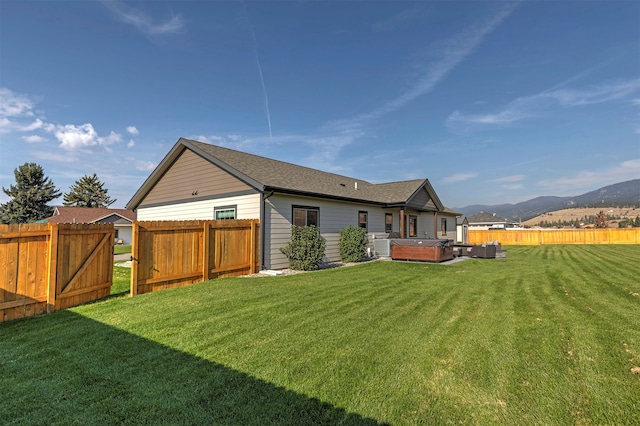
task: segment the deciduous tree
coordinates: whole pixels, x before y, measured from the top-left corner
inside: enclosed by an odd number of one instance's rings
[[[14,170],[16,184],[2,189],[5,194],[13,199],[1,205],[0,206],[0,223],[8,224],[15,223],[28,223],[43,219],[52,216],[54,209],[47,204],[61,195],[60,191],[57,189],[51,179],[45,176],[43,168],[39,165],[35,163],[26,163]]]
[[[595,220],[595,227],[598,228],[606,228],[607,224],[608,216],[602,210],[596,215]]]

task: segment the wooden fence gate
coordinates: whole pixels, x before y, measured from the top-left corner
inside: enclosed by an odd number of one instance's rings
[[[67,308],[108,296],[112,285],[114,228],[112,224],[65,224],[45,223],[40,224],[0,225],[0,322]]]
[[[161,289],[186,285],[219,277],[244,275],[257,272],[259,267],[259,220],[244,220],[149,221],[134,222],[132,234],[133,238],[132,252],[131,291],[132,296]]]

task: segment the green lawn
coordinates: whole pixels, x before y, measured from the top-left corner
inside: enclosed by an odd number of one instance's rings
[[[376,262],[352,267],[281,277],[230,278],[133,297],[117,297],[41,317],[0,324],[0,424],[223,424],[228,425],[373,424],[640,424],[640,375],[631,371],[640,365],[640,246],[599,246],[508,247],[507,260],[470,260],[449,266],[417,263]]]
[[[115,262],[114,267],[113,277],[111,289],[111,295],[128,295],[130,292],[130,277],[131,267],[126,267],[118,266],[122,261],[120,262]]]
[[[131,245],[114,245],[114,254],[126,254],[131,253]]]

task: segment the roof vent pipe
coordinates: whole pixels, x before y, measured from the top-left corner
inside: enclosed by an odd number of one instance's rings
[[[358,182],[357,181],[355,182],[354,183],[355,190],[358,190]]]

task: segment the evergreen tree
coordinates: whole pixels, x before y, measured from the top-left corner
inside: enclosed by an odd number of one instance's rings
[[[3,192],[13,199],[1,205],[0,206],[0,223],[6,224],[25,223],[34,222],[49,217],[53,214],[54,209],[46,204],[62,195],[58,189],[57,189],[51,179],[45,176],[43,168],[39,165],[35,163],[26,163],[14,170],[16,185],[10,185],[8,189],[2,188]]]
[[[64,195],[64,200],[63,205],[68,206],[98,208],[105,208],[114,203],[116,199],[111,199],[107,194],[108,190],[103,188],[103,184],[95,173],[91,176],[85,175],[71,186],[69,192]]]

